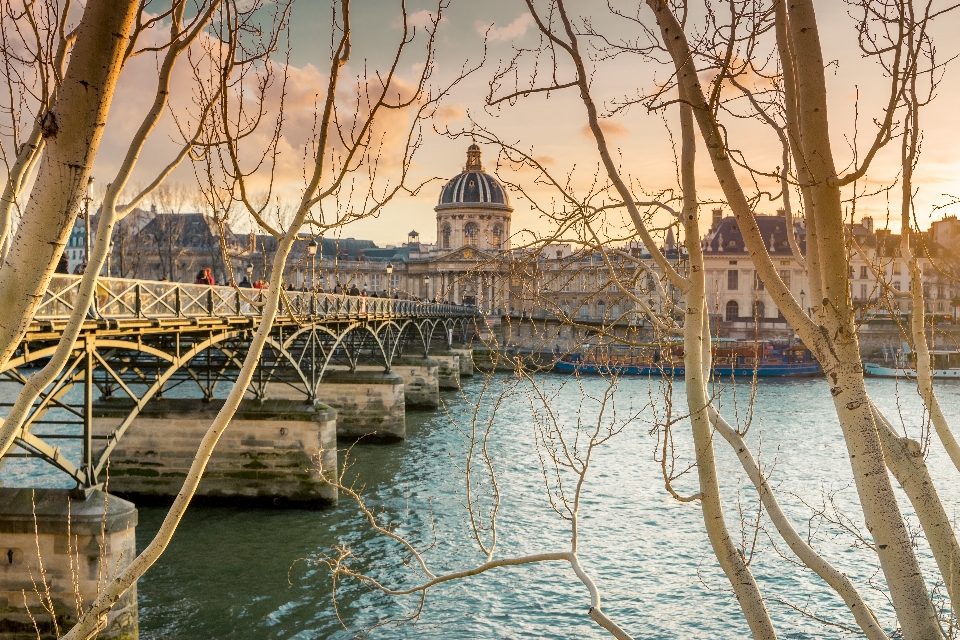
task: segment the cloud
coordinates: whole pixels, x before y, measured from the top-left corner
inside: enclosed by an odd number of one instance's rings
[[[273,61],[274,82],[266,87],[261,104],[255,89],[231,93],[231,113],[235,116],[242,102],[245,122],[262,108],[264,116],[257,129],[247,134],[239,144],[243,171],[252,171],[263,158],[263,166],[246,180],[250,193],[264,192],[272,184],[275,194],[284,199],[298,200],[307,176],[312,169],[318,121],[328,83],[328,76],[324,69],[308,64],[300,66]],[[113,181],[131,140],[153,101],[157,74],[154,56],[145,55],[131,58],[121,74],[94,169],[98,185]],[[197,117],[197,81],[185,55],[174,69],[170,94],[170,106],[151,135],[135,169],[130,188],[148,183],[178,153],[182,137],[170,112],[175,113],[184,131],[192,131]],[[395,183],[402,161],[415,106],[411,109],[381,109],[370,133],[370,153],[377,154],[377,189]],[[342,160],[343,146],[340,140],[356,134],[355,121],[369,109],[366,98],[376,96],[380,86],[377,76],[366,79],[347,69],[336,95],[338,131],[332,132],[326,156],[333,167]],[[193,62],[199,66],[198,75],[205,81],[216,77],[217,63],[201,55],[204,47],[215,57],[220,53],[217,42],[208,39],[192,47]],[[417,88],[415,74],[412,80],[398,76],[393,79],[389,101],[409,99]],[[169,181],[190,185],[196,182],[194,168],[188,159],[171,177]],[[276,118],[282,111],[284,117],[281,136],[272,147]],[[164,34],[153,28],[148,43],[161,42]],[[455,107],[451,107],[449,117],[455,116]]]
[[[445,125],[451,122],[460,120],[466,117],[467,109],[461,102],[456,104],[445,104],[436,109],[434,117],[438,122]]]
[[[421,10],[407,16],[407,24],[409,28],[428,29],[432,29],[433,27],[434,14],[427,10]],[[397,26],[402,26],[402,22],[398,19]]]
[[[532,16],[528,13],[524,13],[517,18],[505,27],[498,27],[494,25],[485,24],[479,21],[475,24],[477,32],[482,35],[486,35],[490,41],[502,41],[511,40],[523,36],[529,27],[534,24]]]
[[[599,121],[601,130],[607,137],[624,137],[629,136],[631,132],[628,127],[619,122],[605,119]],[[585,124],[580,130],[582,135],[589,139],[593,139],[593,134],[588,124]]]

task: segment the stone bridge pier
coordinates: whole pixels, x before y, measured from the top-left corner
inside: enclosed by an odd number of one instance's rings
[[[94,601],[104,580],[128,566],[136,556],[135,528],[137,523],[137,511],[132,503],[96,490],[85,499],[63,489],[0,488],[0,640],[19,640],[36,637],[39,629],[41,639],[56,638],[56,628],[62,634],[77,622],[77,594],[86,606]],[[138,636],[137,588],[135,584],[106,615],[106,624],[97,637],[106,640],[135,640]],[[36,594],[49,590],[52,613],[42,604]]]
[[[405,402],[406,390],[403,378],[395,373],[386,371],[381,366],[374,369],[335,369],[326,371],[317,387],[317,399],[337,411],[336,431],[337,437],[349,441],[356,440],[389,442],[404,439],[406,435]]]
[[[245,400],[241,402],[228,429],[223,432],[200,482],[195,499],[199,502],[223,501],[264,505],[312,506],[336,503],[338,491],[329,483],[337,477],[336,412],[328,406],[287,399]],[[142,502],[168,501],[179,492],[203,436],[224,404],[224,400],[180,399],[161,399],[147,404],[132,422],[110,457],[109,484],[111,492]],[[95,434],[109,434],[130,412],[134,405],[131,400],[109,399],[93,404]]]

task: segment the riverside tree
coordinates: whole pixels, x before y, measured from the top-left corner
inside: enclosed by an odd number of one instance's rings
[[[932,98],[943,67],[936,58],[930,30],[952,7],[916,6],[910,1],[849,2],[863,55],[874,61],[889,86],[878,112],[872,143],[866,153],[856,150],[848,172],[837,170],[828,119],[824,53],[812,0],[731,3],[727,6],[654,0],[632,6],[613,5],[611,14],[632,32],[604,34],[596,15],[574,15],[562,0],[525,5],[542,35],[540,48],[523,48],[492,78],[488,106],[495,107],[563,91],[576,92],[597,150],[603,184],[587,195],[575,193],[568,178],[553,178],[531,153],[475,125],[474,136],[499,146],[505,161],[533,167],[538,183],[551,185],[558,204],[538,211],[556,223],[556,230],[540,243],[568,242],[604,252],[610,278],[629,296],[637,279],[619,279],[608,234],[599,232],[605,210],[624,209],[632,227],[626,239],[640,239],[656,266],[655,290],[668,299],[671,286],[682,294],[677,317],[652,307],[645,296],[633,296],[636,309],[664,334],[682,337],[686,395],[700,491],[686,498],[666,485],[673,498],[699,501],[708,538],[755,638],[777,637],[767,606],[771,596],[760,589],[743,552],[733,543],[720,502],[720,482],[713,459],[716,433],[732,446],[777,532],[801,563],[818,574],[843,600],[861,633],[874,639],[888,636],[850,579],[817,552],[786,517],[742,435],[721,416],[711,386],[711,351],[699,217],[695,155],[700,146],[741,230],[753,264],[780,311],[822,365],[841,429],[868,533],[863,539],[880,564],[902,638],[940,638],[955,624],[938,616],[888,472],[900,483],[916,513],[940,575],[928,577],[943,584],[951,603],[957,598],[958,546],[954,529],[927,469],[920,443],[897,433],[869,396],[864,382],[856,315],[848,283],[850,244],[843,205],[863,192],[856,189],[880,151],[897,139],[901,143],[903,252],[911,262],[913,312],[909,334],[919,358],[919,388],[941,440],[954,461],[956,444],[933,392],[927,353],[919,263],[910,236],[921,110]],[[570,524],[570,546],[518,558],[496,550],[496,522],[500,491],[486,447],[488,433],[474,422],[467,434],[466,484],[475,466],[487,474],[491,502],[482,528],[475,520],[478,502],[466,501],[482,562],[448,573],[433,573],[423,553],[360,505],[378,531],[400,543],[420,581],[413,586],[391,587],[361,571],[345,547],[329,561],[337,577],[352,577],[395,595],[423,595],[438,584],[505,566],[548,561],[568,562],[590,593],[590,616],[617,638],[629,637],[627,631],[601,611],[598,587],[582,568],[577,555],[580,499],[593,451],[624,427],[595,427],[579,450],[542,398],[541,405],[554,422],[541,431],[550,473],[559,481],[561,468],[572,475],[574,490],[566,495],[548,481],[546,489],[551,504]],[[614,112],[632,107],[669,117],[679,131],[676,191],[647,195],[625,176],[600,124],[606,113],[593,95],[592,74],[602,65],[622,56],[638,56],[653,73],[639,81],[635,96],[610,103]],[[763,197],[782,201],[790,217],[797,208],[807,227],[807,255],[800,256],[795,237],[789,240],[809,276],[813,314],[808,316],[778,272],[754,219],[754,209]],[[738,149],[736,122],[753,121],[777,151],[778,165],[764,166]],[[653,213],[681,232],[688,267],[685,272],[658,250]],[[763,180],[775,180],[779,192],[764,191]],[[598,193],[610,198],[594,205]],[[612,330],[600,334],[618,340]]]

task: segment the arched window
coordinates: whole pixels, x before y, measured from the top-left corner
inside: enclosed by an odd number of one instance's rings
[[[739,306],[736,301],[730,300],[726,305],[725,321],[734,321],[738,320],[739,316]]]
[[[442,232],[441,245],[443,249],[450,249],[451,232],[451,228],[449,224],[443,226]]]
[[[498,249],[501,247],[502,237],[502,227],[498,224],[493,226],[492,233],[492,246]]]
[[[765,318],[765,307],[763,301],[756,301],[754,307],[754,314],[756,318]]]
[[[478,244],[479,236],[479,228],[477,224],[471,222],[466,225],[464,231],[464,244],[470,246],[475,246]]]

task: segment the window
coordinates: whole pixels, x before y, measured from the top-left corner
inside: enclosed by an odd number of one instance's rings
[[[726,305],[725,321],[736,321],[739,317],[739,306],[737,302],[730,300]]]
[[[754,314],[755,318],[765,318],[765,304],[761,301],[756,301],[754,305]]]
[[[900,281],[893,281],[892,284],[892,288],[897,291],[901,291],[901,286]]]
[[[498,249],[501,247],[502,237],[502,227],[498,224],[493,226],[492,233],[492,246]]]
[[[852,279],[855,277],[855,267],[851,265],[849,268],[849,278]]]
[[[780,277],[787,289],[790,289],[791,283],[791,275],[790,270],[780,270],[779,273]]]
[[[381,274],[376,274],[376,273],[371,276],[372,291],[379,291],[381,288]]]
[[[451,232],[451,228],[449,224],[445,224],[443,228],[442,233],[441,244],[443,249],[450,249]]]
[[[391,283],[390,285],[392,289],[400,289],[400,275],[395,273],[391,275],[390,281]]]
[[[476,246],[478,243],[479,228],[477,224],[471,222],[466,225],[464,229],[464,244],[470,246]]]
[[[863,301],[867,300],[867,285],[865,284],[861,284],[860,287],[860,300],[864,300]]]
[[[755,291],[764,291],[765,289],[763,281],[760,277],[758,272],[755,272]]]
[[[898,263],[893,263],[892,267],[893,271],[892,270],[893,275],[901,275],[901,264],[897,262]]]
[[[739,271],[735,269],[729,269],[727,276],[727,289],[732,291],[734,290],[738,290],[739,286]]]
[[[868,268],[865,266],[861,266],[860,269],[860,279],[867,279],[868,277]]]

